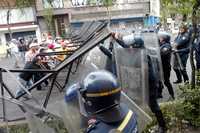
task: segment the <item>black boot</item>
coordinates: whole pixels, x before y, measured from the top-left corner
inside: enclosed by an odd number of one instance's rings
[[[167,88],[169,93],[173,99],[175,99],[174,95],[174,91],[172,85],[173,84],[171,84],[169,79],[167,79],[164,81],[164,85],[165,84]]]
[[[158,132],[159,133],[166,133],[166,131],[167,131],[165,127],[160,127],[159,125]]]
[[[189,80],[189,79],[186,69],[185,69],[181,71],[182,75],[183,75],[184,81],[185,83],[190,81]]]
[[[163,98],[162,93],[164,87],[161,81],[159,81],[159,85],[157,93],[157,98]]]
[[[172,83],[176,84],[182,83],[182,80],[177,80]]]
[[[159,133],[166,133],[167,127],[166,129],[166,125],[162,112],[161,111],[157,111],[155,114],[156,117],[158,122],[159,127],[158,132]]]
[[[174,69],[175,73],[176,73],[177,79],[175,82],[172,83],[176,84],[183,82],[182,81],[181,71],[178,69]]]

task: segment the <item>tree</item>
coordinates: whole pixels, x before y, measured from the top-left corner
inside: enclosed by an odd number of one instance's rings
[[[193,6],[192,17],[193,31],[194,29],[190,43],[191,48],[190,49],[190,59],[192,70],[191,85],[191,86],[194,90],[195,86],[195,72],[194,57],[194,45],[193,47],[194,42],[198,35],[197,26],[198,19],[198,15],[197,12],[199,11],[200,5],[200,1],[198,0],[196,0]]]
[[[161,0],[162,9],[165,9],[161,12],[165,12],[166,11],[170,14],[181,14],[183,17],[183,22],[186,22],[189,16],[191,18],[193,26],[194,32],[193,30],[192,36],[190,42],[190,61],[192,70],[191,79],[191,87],[194,88],[195,88],[195,73],[194,56],[194,42],[196,37],[198,36],[197,29],[198,14],[197,12],[199,11],[200,1],[198,0],[165,0]],[[163,17],[167,17],[163,15],[162,17]],[[163,18],[165,19],[167,18]]]
[[[109,27],[111,22],[111,17],[110,8],[113,4],[113,0],[101,0],[104,6],[106,7],[108,16],[108,19],[109,23],[108,21]]]
[[[172,18],[177,16],[180,15],[182,16],[182,20],[183,22],[187,22],[189,17],[190,18],[191,18],[194,4],[195,4],[196,0],[161,0],[161,8],[162,6],[161,14],[162,20],[164,23],[165,25],[167,17],[172,17]]]
[[[99,5],[102,5],[106,7],[108,18],[109,24],[108,24],[110,27],[111,17],[110,8],[113,4],[115,1],[116,0],[99,0],[98,3],[102,3]],[[88,0],[89,3],[94,1],[92,0]],[[96,0],[96,2],[97,2],[97,1]]]
[[[45,11],[44,19],[45,19],[48,29],[48,31],[52,34],[50,35],[54,35],[54,31],[53,22],[54,24],[53,19],[53,11],[51,7],[50,8],[46,8]]]

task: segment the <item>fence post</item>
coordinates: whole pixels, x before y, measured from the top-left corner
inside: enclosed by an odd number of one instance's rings
[[[1,96],[4,97],[4,90],[3,85],[3,81],[2,68],[0,68],[0,80],[1,92]],[[3,121],[6,121],[6,114],[5,105],[5,101],[3,97],[2,99],[3,113]]]

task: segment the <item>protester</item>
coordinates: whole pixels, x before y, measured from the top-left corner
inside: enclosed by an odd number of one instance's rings
[[[25,61],[25,54],[27,50],[26,43],[24,38],[20,37],[19,39],[18,37],[18,45],[20,56],[23,62]]]
[[[54,44],[54,48],[57,49],[57,48],[61,48],[62,38],[60,37],[56,37]]]
[[[27,53],[26,51],[25,58],[25,62],[31,62],[36,55],[38,54],[39,44],[37,43],[31,43],[29,47],[29,49]]]
[[[17,44],[17,40],[16,39],[12,39],[10,42],[11,53],[15,59],[15,64],[14,62],[15,68],[19,68],[19,50]]]
[[[10,57],[8,56],[12,57],[11,48],[9,43],[7,41],[6,43],[6,58]]]
[[[18,77],[19,82],[27,89],[34,83],[41,79],[41,74],[37,72],[29,71],[31,72],[21,72]],[[34,59],[30,61],[25,63],[24,69],[41,69],[41,68],[39,64],[40,61],[39,58],[32,58]],[[21,87],[19,88],[18,88],[16,93],[16,97],[20,96],[21,94],[25,92]],[[39,86],[41,85],[37,86],[37,90],[41,90],[41,86]],[[26,96],[25,98],[27,98]]]

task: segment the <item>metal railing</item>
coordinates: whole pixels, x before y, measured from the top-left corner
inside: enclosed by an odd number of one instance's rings
[[[40,106],[42,111],[38,114],[36,115],[43,116],[51,96],[54,85],[61,91],[64,89],[70,77],[70,73],[73,73],[72,70],[73,65],[76,64],[76,69],[81,61],[81,57],[87,52],[93,48],[106,39],[111,35],[110,31],[105,27],[103,28],[97,32],[95,31],[94,35],[91,36],[90,39],[85,42],[83,42],[81,46],[67,57],[64,61],[57,65],[53,70],[39,69],[28,69],[20,70],[16,69],[8,70],[4,68],[0,68],[0,79],[1,95],[2,103],[3,109],[2,107],[3,112],[3,116],[2,117],[3,121],[8,122],[15,121],[23,119],[23,118],[14,119],[9,121],[6,117],[6,111],[5,96],[6,98],[5,92],[7,92],[9,96],[9,98],[14,100],[18,100],[26,94],[27,94],[34,100],[36,104]],[[24,88],[17,80],[16,82],[22,87],[23,91],[22,93],[16,96],[11,90],[13,90],[11,88],[7,86],[3,79],[3,73],[9,73],[13,80],[16,80],[16,77],[14,77],[13,73],[19,73],[22,72],[27,72],[42,73],[46,75],[43,77],[28,88]],[[31,93],[32,90],[40,85],[48,79],[51,79],[51,83],[50,87],[47,92],[43,104],[42,102],[42,106],[40,103]],[[67,67],[68,68],[67,75],[66,73],[65,81],[63,86],[59,84],[56,80],[58,76],[58,75],[62,70],[66,68]],[[67,52],[63,51],[64,52],[60,52],[42,53],[37,56],[45,56],[60,55],[67,54]],[[25,113],[27,111],[19,104],[17,104],[20,109]]]

